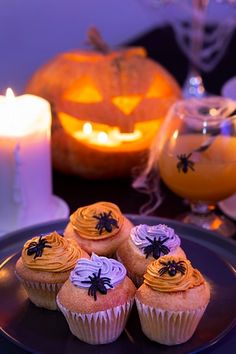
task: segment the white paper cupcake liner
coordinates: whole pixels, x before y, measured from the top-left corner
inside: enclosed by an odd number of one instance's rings
[[[32,282],[22,279],[17,273],[17,278],[19,279],[21,283],[24,287],[30,300],[37,306],[52,310],[58,310],[56,299],[57,294],[61,287],[62,287],[63,283],[50,283]]]
[[[124,329],[134,301],[134,298],[122,305],[109,309],[102,311],[87,314],[79,313],[72,312],[64,307],[57,298],[57,303],[59,308],[62,312],[66,319],[70,328],[71,332],[82,341],[91,344],[104,344],[112,342],[116,340],[120,335]]]
[[[154,308],[150,306],[143,304],[136,298],[135,299],[138,311],[141,324],[142,330],[147,337],[152,340],[162,344],[169,345],[174,345],[183,343],[190,339],[195,331],[199,322],[203,315],[207,306],[193,310],[185,311],[171,311]]]

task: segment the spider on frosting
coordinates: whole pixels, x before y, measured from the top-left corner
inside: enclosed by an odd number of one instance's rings
[[[30,242],[29,246],[27,248],[27,255],[30,255],[28,256],[35,254],[34,257],[35,260],[37,257],[41,257],[43,253],[44,248],[51,248],[53,247],[49,245],[45,237],[43,240],[42,236],[40,236],[38,242],[34,241]]]
[[[92,216],[98,220],[98,221],[96,225],[96,229],[98,230],[100,235],[102,234],[104,228],[106,232],[112,232],[112,228],[114,227],[119,228],[117,220],[112,217],[112,213],[110,210],[108,213],[104,212],[99,214],[99,216],[96,215]]]
[[[93,273],[93,276],[89,276],[89,279],[91,280],[80,281],[83,283],[91,284],[91,285],[88,290],[88,295],[93,296],[95,301],[97,300],[97,296],[96,294],[98,290],[101,294],[107,294],[107,288],[104,286],[106,285],[111,288],[113,288],[114,287],[110,284],[111,280],[110,278],[106,277],[100,277],[101,273],[101,268],[100,268],[97,275],[95,274],[97,273]]]
[[[163,262],[165,261],[160,261],[161,264],[165,266],[158,270],[158,272],[160,275],[161,276],[166,273],[168,273],[171,277],[176,275],[178,271],[179,272],[182,274],[185,274],[186,269],[183,261],[179,261],[177,262],[173,260],[169,260],[171,261]]]
[[[162,252],[165,255],[169,253],[170,251],[170,249],[166,246],[164,244],[168,239],[168,237],[167,237],[162,240],[159,238],[157,241],[155,236],[153,240],[148,237],[145,238],[150,242],[150,245],[146,246],[143,251],[146,256],[147,259],[150,254],[156,259],[158,259],[161,255]]]

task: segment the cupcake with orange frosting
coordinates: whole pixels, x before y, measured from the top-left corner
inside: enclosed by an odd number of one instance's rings
[[[82,248],[90,254],[93,252],[99,255],[108,256],[112,256],[121,244],[128,239],[133,224],[122,214],[118,206],[109,202],[98,202],[93,204],[79,208],[70,216],[70,220],[64,231],[64,236],[74,239]]]
[[[117,259],[123,263],[127,269],[127,273],[138,288],[143,282],[143,277],[149,264],[160,257],[168,254],[181,257],[186,258],[185,252],[181,247],[181,241],[179,236],[175,233],[174,229],[163,224],[160,224],[151,226],[144,224],[134,226],[131,230],[129,239],[125,244],[121,244],[119,248],[117,249],[116,254]]]
[[[144,276],[144,282],[140,288],[136,291],[136,303],[143,333],[150,339],[159,343],[169,345],[174,345],[183,343],[190,339],[194,333],[205,311],[210,299],[210,288],[203,276],[197,269],[193,268],[189,260],[183,258],[171,256],[163,256],[149,265]]]
[[[23,247],[21,255],[16,264],[16,275],[24,287],[30,300],[37,306],[53,310],[57,309],[56,296],[61,287],[68,278],[71,271],[80,257],[89,258],[89,255],[73,240],[66,239],[55,231],[54,232],[44,235],[34,237],[26,242]]]
[[[100,257],[93,253],[90,260],[86,259],[80,259],[71,274],[69,279],[65,283],[60,290],[57,297],[58,306],[64,315],[68,323],[71,332],[82,341],[91,344],[103,344],[115,341],[123,331],[134,301],[136,289],[133,283],[126,275],[126,269],[121,263],[113,259],[101,256]]]

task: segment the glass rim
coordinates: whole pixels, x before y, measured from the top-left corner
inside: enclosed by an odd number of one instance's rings
[[[191,120],[203,124],[204,122],[211,123],[210,125],[222,122],[222,121],[233,120],[236,118],[236,101],[231,99],[220,96],[209,96],[201,99],[197,98],[190,98],[177,101],[174,105],[173,110],[176,115],[181,119],[186,120]],[[231,114],[234,112],[235,110],[235,114]]]

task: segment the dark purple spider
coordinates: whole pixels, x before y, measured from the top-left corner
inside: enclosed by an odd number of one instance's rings
[[[186,270],[186,269],[183,263],[185,262],[181,261],[175,262],[173,259],[172,261],[168,261],[166,262],[160,261],[161,264],[165,266],[158,270],[158,272],[160,275],[161,276],[166,273],[167,273],[171,276],[175,276],[179,271],[182,274],[184,274]]]
[[[96,224],[96,228],[99,232],[100,236],[102,233],[104,228],[107,232],[112,232],[112,228],[114,227],[119,228],[117,220],[111,217],[112,212],[110,210],[108,213],[104,212],[99,214],[99,216],[95,215],[93,217],[100,221]]]
[[[194,166],[195,163],[191,160],[190,159],[192,153],[188,154],[189,155],[183,154],[177,155],[177,157],[179,161],[177,164],[178,173],[179,172],[183,171],[181,172],[187,173],[189,168],[190,169],[193,171],[195,171]]]
[[[27,248],[27,255],[30,255],[28,256],[35,254],[34,257],[35,260],[37,257],[41,257],[43,252],[44,248],[52,248],[52,246],[48,245],[46,238],[41,238],[43,237],[42,234],[39,238],[38,242],[34,241],[30,242],[29,246]]]
[[[148,237],[145,238],[150,242],[150,245],[146,246],[143,251],[146,256],[147,259],[150,254],[156,259],[158,259],[161,255],[162,252],[165,255],[169,253],[170,251],[170,249],[166,246],[164,244],[168,239],[168,237],[167,237],[162,240],[159,238],[157,241],[155,236],[153,240]]]
[[[91,285],[88,290],[88,294],[89,296],[93,296],[95,301],[97,300],[96,292],[98,291],[102,294],[107,294],[107,288],[104,286],[106,285],[110,287],[111,288],[113,288],[114,287],[110,284],[111,280],[110,278],[106,277],[100,277],[101,273],[101,268],[100,268],[97,275],[95,274],[97,273],[93,273],[93,277],[89,275],[89,279],[91,280],[85,281],[80,281],[83,283],[91,284]]]

